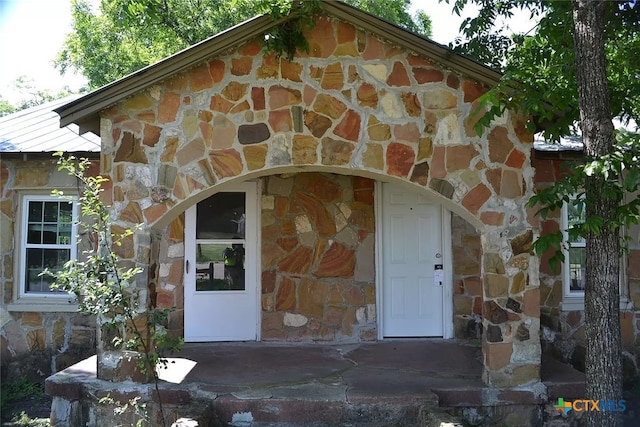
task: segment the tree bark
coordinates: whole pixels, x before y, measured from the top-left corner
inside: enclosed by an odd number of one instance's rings
[[[619,273],[620,243],[619,228],[611,226],[618,203],[607,195],[604,177],[598,174],[586,178],[585,190],[587,203],[586,218],[597,216],[604,220],[600,232],[590,232],[586,238],[585,332],[586,338],[586,399],[618,402],[622,397],[622,366],[619,305]],[[573,0],[573,11],[576,73],[578,89],[582,134],[587,158],[600,158],[611,151],[614,145],[614,138],[606,71],[604,44],[604,15],[609,2],[594,0]],[[587,426],[622,426],[622,415],[619,411],[587,411]]]

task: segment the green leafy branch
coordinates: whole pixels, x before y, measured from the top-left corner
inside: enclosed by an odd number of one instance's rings
[[[569,224],[565,232],[570,242],[590,235],[598,235],[605,229],[617,232],[623,227],[628,227],[640,223],[640,198],[636,194],[640,189],[640,134],[619,130],[616,134],[616,144],[610,153],[599,158],[585,158],[584,161],[563,165],[563,176],[552,185],[541,190],[528,201],[528,207],[539,207],[537,214],[544,220],[553,212],[557,212],[565,205],[575,213],[575,217],[580,219]],[[564,255],[562,251],[566,244],[563,230],[540,236],[534,243],[533,248],[537,255],[541,255],[549,250],[555,251],[548,262],[554,272],[558,271],[560,263],[564,262]],[[597,205],[604,199],[616,201],[616,208],[611,219],[607,221],[598,213]],[[598,177],[602,188],[594,195],[584,192],[589,177]]]
[[[162,355],[166,351],[177,351],[182,343],[182,338],[174,339],[169,337],[164,326],[172,309],[148,309],[140,299],[135,284],[135,277],[143,271],[141,267],[127,267],[112,249],[113,246],[121,246],[125,239],[132,239],[135,230],[127,229],[120,233],[113,233],[112,224],[108,207],[101,201],[102,185],[109,180],[101,176],[89,176],[90,161],[86,159],[78,159],[72,156],[66,158],[58,151],[58,170],[65,170],[76,178],[82,190],[78,198],[81,209],[81,220],[78,224],[80,230],[78,240],[83,235],[87,236],[90,246],[82,252],[82,258],[69,260],[61,271],[54,272],[47,270],[40,274],[54,276],[53,289],[73,294],[81,312],[94,315],[99,319],[99,326],[116,333],[112,343],[117,348],[138,352],[137,364],[142,373],[153,376],[159,399],[159,380],[156,368],[160,365],[166,365],[167,361]],[[74,199],[55,189],[52,193],[68,200]],[[163,423],[165,423],[162,402],[158,400]],[[141,317],[145,320],[141,325],[138,321]]]
[[[320,0],[259,0],[257,3],[259,9],[262,13],[267,14],[275,21],[284,20],[268,32],[262,41],[263,49],[267,52],[273,52],[279,57],[284,56],[287,60],[292,60],[298,50],[308,53],[309,49],[308,41],[304,35],[304,31],[312,29],[316,24],[314,16],[320,9]]]

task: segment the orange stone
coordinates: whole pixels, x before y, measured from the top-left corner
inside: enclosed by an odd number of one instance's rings
[[[464,81],[462,87],[464,94],[464,102],[473,102],[479,97],[487,91],[487,89],[479,83],[476,82]]]
[[[285,251],[288,252],[290,251],[298,245],[298,238],[296,237],[280,237],[276,239],[276,243]]]
[[[432,178],[442,178],[446,177],[447,173],[445,167],[445,154],[446,152],[445,147],[437,146],[433,149],[433,153],[430,166],[430,174]]]
[[[344,72],[343,74],[342,64],[338,62],[330,64],[325,68],[323,76],[321,82],[321,87],[324,89],[341,89],[344,84]]]
[[[231,109],[230,114],[236,114],[245,111],[249,110],[251,108],[247,100],[245,100],[238,104],[236,105]]]
[[[303,275],[307,273],[310,266],[313,253],[312,249],[305,246],[298,246],[293,252],[288,255],[278,263],[278,271],[288,273],[295,276]]]
[[[378,106],[378,91],[376,87],[369,83],[364,83],[358,88],[357,93],[357,98],[360,106],[366,107],[377,108]]]
[[[152,110],[148,110],[142,112],[135,115],[135,118],[141,121],[149,123],[154,123],[156,120],[156,116],[154,111]]]
[[[334,130],[334,134],[339,137],[352,141],[359,141],[359,136],[361,124],[361,119],[359,114],[352,110],[348,110],[341,122],[336,126]]]
[[[248,86],[248,84],[239,83],[239,82],[232,81],[221,91],[221,95],[225,97],[226,99],[234,102],[239,100],[246,95]]]
[[[252,87],[251,92],[251,96],[254,110],[258,111],[265,109],[265,95],[264,88],[258,87]]]
[[[341,44],[342,43],[350,42],[355,41],[356,30],[354,26],[346,23],[340,20],[337,24],[337,42]]]
[[[143,144],[152,147],[156,145],[159,140],[162,128],[148,124],[144,126],[143,140]]]
[[[521,169],[526,159],[526,155],[521,151],[514,148],[509,155],[507,159],[505,164],[510,167],[517,169]]]
[[[522,178],[519,172],[514,171],[510,170],[504,170],[502,174],[502,180],[500,190],[500,195],[507,198],[516,198],[522,196],[523,192],[523,183]]]
[[[440,82],[443,80],[444,76],[443,72],[439,70],[434,69],[418,68],[413,68],[412,71],[415,78],[418,84],[422,84],[434,82]]]
[[[459,79],[455,74],[451,73],[448,74],[446,82],[448,86],[454,89],[458,89],[460,84]]]
[[[177,161],[180,166],[184,166],[194,160],[201,158],[204,154],[205,150],[205,146],[204,142],[201,138],[197,138],[187,144],[181,149],[177,152],[176,157]]]
[[[209,68],[207,64],[203,64],[189,71],[188,74],[190,82],[191,91],[196,92],[212,87],[213,81]]]
[[[400,95],[408,115],[412,117],[420,117],[422,114],[422,109],[421,104],[416,94],[412,92],[404,92]]]
[[[362,162],[365,167],[379,170],[383,170],[384,164],[383,148],[380,144],[368,143],[366,147],[365,151],[362,156]]]
[[[295,310],[296,302],[296,289],[295,282],[286,276],[282,278],[282,279],[277,291],[276,300],[276,311],[290,311]]]
[[[355,256],[355,251],[347,248],[340,243],[334,242],[323,255],[317,268],[313,273],[317,277],[333,277],[352,278],[355,270],[356,259]]]
[[[341,188],[335,183],[323,175],[317,174],[313,174],[311,175],[299,175],[296,184],[298,187],[302,188],[309,194],[326,203],[338,201],[341,195]]]
[[[167,123],[172,122],[176,120],[177,113],[180,106],[181,96],[177,93],[171,92],[167,92],[161,99],[158,108],[158,119],[157,119],[159,123]]]
[[[392,70],[386,81],[388,85],[393,86],[407,86],[411,85],[407,71],[403,64],[400,62],[395,62]]]
[[[260,44],[256,41],[252,41],[240,48],[240,53],[243,55],[254,56],[258,54],[262,49]]]
[[[172,91],[181,91],[187,89],[188,79],[186,73],[181,73],[165,81],[165,85],[167,90]]]
[[[293,128],[293,124],[291,115],[289,110],[287,108],[286,110],[272,111],[269,114],[269,123],[273,132],[290,132]]]
[[[337,45],[336,38],[334,32],[334,26],[332,22],[323,18],[321,18],[316,21],[316,25],[312,29],[307,31],[305,35],[309,45],[309,56],[313,57],[326,58],[330,57],[333,53]]]
[[[229,112],[233,106],[233,103],[224,98],[219,93],[211,97],[210,105],[210,109],[225,114]]]
[[[428,67],[433,65],[432,62],[421,56],[411,54],[407,56],[407,58],[408,64],[412,66]]]
[[[311,105],[314,101],[316,99],[317,91],[313,87],[306,85],[305,84],[303,92],[303,96],[304,104],[307,105]]]
[[[237,76],[242,76],[247,75],[251,72],[253,64],[253,58],[248,56],[244,56],[239,58],[233,58],[231,62],[232,62],[231,69],[231,74]]]
[[[239,175],[243,169],[243,163],[240,155],[235,149],[228,149],[224,150],[211,150],[210,155],[211,163],[218,177],[223,178],[231,177]]]
[[[283,59],[281,59],[281,74],[283,79],[290,80],[296,82],[302,82],[301,76],[303,68],[301,64]]]
[[[347,165],[356,146],[353,143],[345,141],[340,141],[325,137],[322,141],[322,145],[321,152],[323,165]]]
[[[491,195],[491,191],[483,184],[481,183],[468,192],[462,200],[462,205],[469,211],[473,214],[476,214],[479,210],[489,198]]]
[[[258,79],[277,78],[279,69],[278,60],[274,54],[264,56],[262,63],[256,72],[256,76]]]
[[[264,168],[266,162],[266,158],[268,151],[267,145],[251,145],[249,146],[244,146],[243,151],[248,170],[256,170]]]
[[[446,168],[448,172],[452,172],[463,169],[468,169],[470,165],[471,160],[476,157],[478,153],[472,144],[467,145],[449,146],[446,150]]]
[[[482,213],[480,218],[483,224],[496,226],[502,226],[504,223],[504,218],[505,214],[501,212],[487,211]]]
[[[330,237],[335,235],[336,229],[333,218],[327,210],[322,202],[315,197],[303,193],[299,191],[296,191],[295,195],[309,218],[315,231],[317,232],[319,236]]]
[[[294,89],[286,88],[282,86],[277,85],[270,87],[269,92],[269,107],[272,109],[277,109],[290,106],[297,105],[301,104],[301,91]]]
[[[300,281],[298,289],[298,309],[299,313],[315,318],[321,319],[323,317],[325,304],[328,295],[329,289],[326,284],[312,279],[304,277]]]
[[[366,33],[366,45],[364,50],[362,53],[362,58],[368,61],[375,60],[379,60],[385,58],[385,51],[383,43],[377,38],[370,33]]]
[[[224,62],[219,60],[215,60],[210,62],[209,68],[210,74],[212,78],[213,83],[217,83],[221,82],[225,75],[225,67],[226,67]]]
[[[413,143],[417,143],[420,137],[420,132],[418,128],[416,123],[411,122],[406,124],[394,126],[394,135],[396,139]]]
[[[404,144],[394,142],[389,144],[386,155],[387,174],[402,177],[407,177],[415,161],[415,154],[412,148]]]
[[[333,119],[339,118],[347,109],[346,105],[342,102],[336,98],[330,95],[324,94],[318,94],[313,104],[313,110],[318,113],[325,115]]]
[[[513,351],[513,347],[512,343],[492,343],[484,342],[483,347],[486,367],[491,370],[496,371],[507,367],[510,363],[511,356]]]
[[[508,132],[506,128],[500,126],[493,129],[488,135],[489,145],[489,158],[492,162],[505,163],[509,155],[513,148],[513,144],[509,138]]]
[[[316,139],[312,137],[304,135],[294,135],[293,139],[292,154],[292,160],[294,164],[315,164],[317,161],[317,149],[318,143]]]
[[[163,215],[168,210],[166,205],[163,203],[158,204],[154,204],[148,208],[144,210],[144,215],[146,219],[146,224],[152,224]]]
[[[523,311],[525,315],[536,318],[540,317],[540,288],[536,288],[525,291],[523,302]]]
[[[306,111],[304,117],[304,122],[307,127],[314,137],[318,138],[322,137],[332,124],[330,119],[313,111]]]

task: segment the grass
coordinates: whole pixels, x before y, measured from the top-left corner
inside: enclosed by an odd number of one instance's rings
[[[46,427],[50,426],[50,422],[48,418],[31,418],[28,414],[23,411],[16,415],[14,405],[26,402],[38,402],[40,403],[45,401],[44,388],[44,384],[33,382],[24,377],[11,381],[3,382],[0,391],[0,412],[3,418],[2,426],[29,427]]]

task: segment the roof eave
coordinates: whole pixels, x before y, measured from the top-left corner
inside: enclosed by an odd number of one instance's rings
[[[75,123],[81,126],[81,131],[89,130],[99,135],[99,112],[125,98],[135,94],[142,89],[188,69],[211,57],[235,47],[268,30],[282,21],[275,21],[267,16],[258,16],[199,43],[173,55],[93,91],[88,94],[53,110],[60,116],[60,127]],[[215,38],[215,43],[212,49],[211,44]]]

